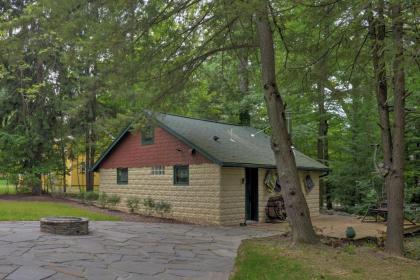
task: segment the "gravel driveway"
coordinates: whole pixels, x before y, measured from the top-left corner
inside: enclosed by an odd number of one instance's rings
[[[38,222],[0,222],[0,279],[19,280],[58,279],[62,280],[79,279],[117,280],[134,279],[227,279],[233,267],[237,249],[242,239],[272,235],[276,233],[245,227],[211,227],[180,224],[117,222],[90,222],[91,234],[87,236],[76,237],[62,236],[40,233]]]

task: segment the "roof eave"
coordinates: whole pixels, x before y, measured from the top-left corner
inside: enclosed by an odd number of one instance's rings
[[[104,159],[111,153],[114,148],[131,128],[131,124],[127,126],[114,140],[108,148],[99,158],[91,168],[90,170],[93,172],[97,171],[98,168]]]
[[[275,165],[261,164],[246,163],[226,162],[222,162],[221,165],[223,167],[237,167],[254,168],[258,168],[275,169],[276,167]],[[303,167],[297,166],[298,171],[299,170],[306,171],[321,171],[321,172],[330,170],[329,168],[313,167]]]

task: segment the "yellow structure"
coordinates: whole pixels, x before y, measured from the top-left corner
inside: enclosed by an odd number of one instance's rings
[[[66,192],[73,193],[77,193],[86,190],[86,172],[85,155],[81,154],[75,159],[67,159],[66,162],[67,173],[66,178]],[[49,174],[42,177],[42,181],[43,189],[55,192],[63,191],[63,184],[62,175],[57,173],[53,174]],[[99,187],[99,173],[95,172],[94,175],[94,190],[98,191]]]

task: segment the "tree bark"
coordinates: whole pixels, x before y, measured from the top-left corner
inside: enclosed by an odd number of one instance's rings
[[[95,145],[96,137],[93,126],[96,120],[96,90],[93,90],[91,94],[88,106],[88,127],[86,133],[86,157],[85,161],[86,175],[86,191],[94,191],[94,174],[91,170],[94,164],[95,158],[94,160],[95,152]]]
[[[328,122],[327,113],[325,107],[325,88],[323,83],[319,83],[320,89],[319,88],[318,110],[319,118],[318,131],[317,148],[317,152],[318,160],[322,162],[324,165],[328,166],[329,157],[328,150]],[[328,184],[325,180],[321,179],[320,182],[321,187],[326,195],[326,199],[327,209],[332,209],[331,192],[329,188]]]
[[[381,139],[384,161],[384,165],[381,171],[384,178],[384,188],[387,199],[389,198],[390,172],[392,161],[392,141],[390,125],[389,108],[387,101],[388,97],[387,90],[388,89],[386,77],[386,69],[384,53],[385,48],[385,36],[384,5],[384,1],[379,1],[376,11],[377,17],[375,20],[372,13],[370,10],[369,20],[369,31],[372,42],[372,58],[375,80],[375,89],[378,109],[379,117],[379,124],[381,132]]]
[[[285,107],[276,83],[275,58],[273,36],[268,17],[267,5],[267,1],[261,1],[262,5],[257,14],[257,29],[260,48],[263,86],[268,115],[272,131],[271,141],[276,163],[277,170],[282,187],[282,194],[284,198],[286,211],[292,230],[292,238],[295,243],[316,243],[319,241],[313,229],[308,206],[301,188],[289,133],[288,134],[285,113]]]
[[[67,174],[66,157],[65,149],[64,130],[64,119],[63,112],[60,111],[60,139],[61,137],[60,146],[61,164],[62,164],[61,168],[62,176],[63,189],[63,193],[66,193],[67,189],[67,185],[66,178]]]
[[[405,124],[405,85],[403,49],[403,22],[401,10],[401,5],[400,1],[396,1],[391,4],[392,32],[393,46],[394,50],[393,73],[394,103],[394,111],[395,117],[394,126],[392,157],[392,164],[390,173],[390,183],[388,209],[387,235],[385,245],[386,252],[396,255],[403,255],[403,226],[404,182],[405,146],[404,132]]]
[[[244,99],[249,95],[249,83],[248,62],[248,58],[247,54],[242,51],[239,51],[239,62],[238,66],[239,84],[239,90],[241,94],[241,98]],[[241,125],[250,126],[251,122],[251,118],[248,104],[242,104],[242,106],[240,106],[239,118],[240,122]]]

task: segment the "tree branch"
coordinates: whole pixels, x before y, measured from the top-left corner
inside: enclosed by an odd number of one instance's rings
[[[363,48],[370,34],[371,33],[367,32],[361,45],[359,48],[357,53],[352,64],[351,71],[348,80],[349,81],[351,80],[354,70],[355,66],[360,55],[361,51]]]

